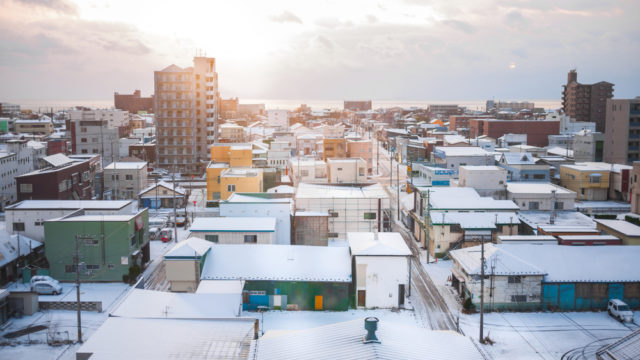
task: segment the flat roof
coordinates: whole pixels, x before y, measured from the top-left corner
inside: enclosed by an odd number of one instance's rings
[[[557,194],[576,194],[575,192],[551,183],[539,182],[507,182],[507,191],[512,193],[525,194],[547,194],[551,195],[552,191],[555,190]]]
[[[74,210],[78,209],[95,210],[117,210],[126,207],[133,202],[130,200],[24,200],[20,202],[6,207],[5,210]]]
[[[618,173],[622,170],[632,170],[633,168],[632,166],[621,164],[614,164],[603,162],[581,162],[573,164],[564,164],[560,166],[581,171],[612,171]]]
[[[199,258],[205,254],[210,248],[214,243],[210,241],[205,240],[195,237],[191,237],[178,243],[164,255],[164,260],[181,259],[190,259]]]
[[[579,241],[593,240],[598,241],[616,241],[620,240],[618,237],[610,235],[560,235],[559,234],[558,239],[564,240]]]
[[[445,225],[458,224],[462,228],[466,230],[477,229],[495,229],[497,225],[516,225],[520,224],[520,220],[515,212],[452,212],[432,211],[430,214],[432,225]]]
[[[196,218],[189,230],[191,232],[271,232],[275,232],[276,226],[276,217],[200,217]]]
[[[551,211],[527,210],[524,211],[519,211],[518,216],[520,220],[536,230],[539,226],[566,227],[577,228],[591,231],[595,230],[596,225],[592,218],[574,210],[568,210],[556,211],[555,215],[554,224],[550,224]]]
[[[624,220],[613,220],[597,219],[594,221],[617,232],[624,234],[625,236],[636,237],[640,237],[640,227]]]
[[[221,245],[217,244],[212,247],[205,261],[202,271],[201,280],[243,280],[266,281],[297,281],[320,282],[351,282],[351,259],[348,247],[324,247],[320,246],[255,244]]]
[[[136,217],[141,213],[137,213],[133,214],[120,214],[90,215],[84,215],[65,217],[54,219],[49,220],[45,220],[45,222],[88,222],[92,221],[107,222],[121,222],[130,221]]]
[[[390,198],[379,183],[356,185],[336,185],[322,184],[300,183],[297,190],[296,197],[298,199],[307,198],[311,199],[320,198],[350,198],[354,199],[363,198],[375,198],[386,199]]]
[[[481,197],[474,188],[468,187],[419,187],[420,192],[430,190],[429,202],[433,210],[469,210],[473,209],[480,210],[519,210],[519,206],[510,200],[496,200],[490,197]]]
[[[488,170],[497,171],[501,171],[505,172],[507,171],[503,168],[498,166],[492,165],[465,165],[463,166],[459,166],[460,169],[464,169],[468,171],[490,171]]]
[[[536,241],[543,242],[552,242],[557,245],[557,239],[555,236],[547,235],[499,235],[498,240],[502,242],[538,242]]]
[[[349,232],[347,235],[347,240],[351,249],[352,255],[359,256],[407,256],[411,255],[411,252],[402,236],[396,232],[381,232],[377,233],[369,232]]]
[[[148,162],[112,162],[112,163],[108,165],[103,169],[108,170],[120,170],[141,169],[148,164],[146,163]]]
[[[436,146],[434,150],[436,152],[441,151],[447,156],[488,156],[491,154],[482,148],[478,147],[450,147]]]

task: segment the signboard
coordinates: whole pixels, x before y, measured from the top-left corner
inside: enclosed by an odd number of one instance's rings
[[[122,256],[121,259],[121,265],[127,265],[129,264],[129,260],[128,256]]]
[[[145,226],[144,225],[143,221],[142,216],[137,216],[135,219],[135,229],[136,231],[141,229]]]

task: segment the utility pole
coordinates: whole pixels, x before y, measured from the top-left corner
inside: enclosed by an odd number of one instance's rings
[[[396,181],[397,187],[397,204],[398,220],[400,220],[400,196],[399,177],[399,163],[395,163],[397,164],[397,177]]]
[[[174,241],[176,242],[178,241],[177,228],[177,212],[176,205],[177,207],[176,200],[176,192],[175,175],[175,171],[176,169],[174,164],[173,169],[172,175],[173,189],[173,197],[174,223],[174,237],[175,237]]]
[[[79,257],[79,251],[78,236],[76,233],[75,238],[75,261],[76,283],[77,309],[77,334],[78,342],[81,343],[83,342],[82,338],[81,319],[81,313],[80,290],[80,279],[79,268],[80,270],[79,262],[80,264]]]
[[[479,342],[484,344],[485,340],[484,339],[483,333],[484,301],[484,277],[485,269],[484,271],[485,266],[484,245],[484,237],[481,237],[481,286],[480,297],[481,295],[480,304],[480,317],[479,338]]]
[[[552,226],[555,222],[556,212],[556,191],[555,189],[551,191],[552,197],[551,205],[551,209],[550,224],[552,224]]]
[[[376,157],[377,157],[376,164],[376,169],[378,174],[380,174],[379,165],[379,160],[380,146],[380,142],[378,137],[376,137],[377,146]]]
[[[427,209],[425,217],[424,215],[425,232],[426,252],[426,259],[427,265],[429,264],[430,256],[430,240],[429,238],[430,232],[429,228],[431,224],[430,217],[430,191],[428,188],[426,191],[426,203]]]

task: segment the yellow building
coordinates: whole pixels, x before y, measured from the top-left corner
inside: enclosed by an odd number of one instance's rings
[[[230,147],[229,154],[229,163],[231,168],[240,167],[252,167],[252,147],[249,145],[235,145]]]
[[[323,141],[323,161],[327,161],[327,159],[332,158],[345,158],[347,155],[347,147],[346,140],[342,138],[324,138]]]
[[[596,201],[606,201],[608,197],[608,193],[610,184],[610,164],[600,163],[578,163],[570,165],[561,165],[560,170],[560,185],[577,193],[577,200]]]
[[[206,169],[207,189],[207,200],[220,200],[220,176],[223,171],[229,169],[229,165],[226,163],[210,163]]]
[[[220,176],[220,198],[224,200],[228,199],[231,194],[235,192],[263,192],[263,174],[261,169],[243,168],[231,168],[223,171]]]
[[[252,149],[251,145],[241,144],[215,144],[211,146],[211,162],[206,169],[207,181],[207,200],[214,200],[225,199],[229,196],[221,197],[222,189],[221,175],[226,170],[237,168],[248,169],[252,168]],[[262,174],[260,171],[260,187],[262,187]],[[253,192],[253,190],[246,190],[246,192]]]

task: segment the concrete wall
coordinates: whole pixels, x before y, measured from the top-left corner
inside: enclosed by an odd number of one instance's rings
[[[140,169],[119,169],[117,164],[115,169],[104,169],[104,184],[105,188],[110,188],[113,192],[113,197],[116,199],[136,199],[140,191],[147,187],[147,164]],[[127,176],[131,176],[132,180],[127,180]],[[115,176],[119,177],[116,180]]]
[[[244,235],[257,235],[257,244],[274,244],[276,237],[274,232],[192,232],[189,237],[197,237],[206,240],[206,235],[218,235],[218,244],[245,244],[244,239]]]
[[[166,277],[170,284],[170,290],[174,292],[195,292],[199,281],[200,273],[199,269],[200,267],[200,262],[192,259],[188,260],[170,260],[164,259]]]
[[[258,202],[249,204],[245,203],[230,203],[222,202],[220,205],[220,216],[233,217],[276,217],[276,232],[275,243],[285,245],[291,244],[291,203],[262,203]]]
[[[356,302],[357,300],[357,290],[366,290],[365,303],[365,307],[370,308],[393,308],[399,306],[399,284],[405,284],[405,296],[408,289],[409,277],[409,265],[407,257],[399,256],[355,256],[356,270]],[[359,271],[365,271],[364,277]]]
[[[530,194],[516,193],[508,193],[508,199],[514,201],[520,208],[520,210],[530,210],[529,205],[530,202],[537,202],[539,206],[537,210],[545,211],[549,211],[553,209],[552,198],[552,194],[544,194],[534,193]],[[574,210],[574,201],[576,196],[575,192],[570,194],[556,194],[556,202],[562,203],[562,208],[558,210]]]
[[[367,179],[367,162],[359,158],[357,159],[327,159],[328,177],[329,183],[364,183]]]
[[[464,166],[461,166],[459,172],[459,187],[471,187],[477,190],[482,196],[484,192],[489,192],[491,193],[499,191],[503,191],[507,180],[507,171],[501,168],[482,170],[475,169]]]

